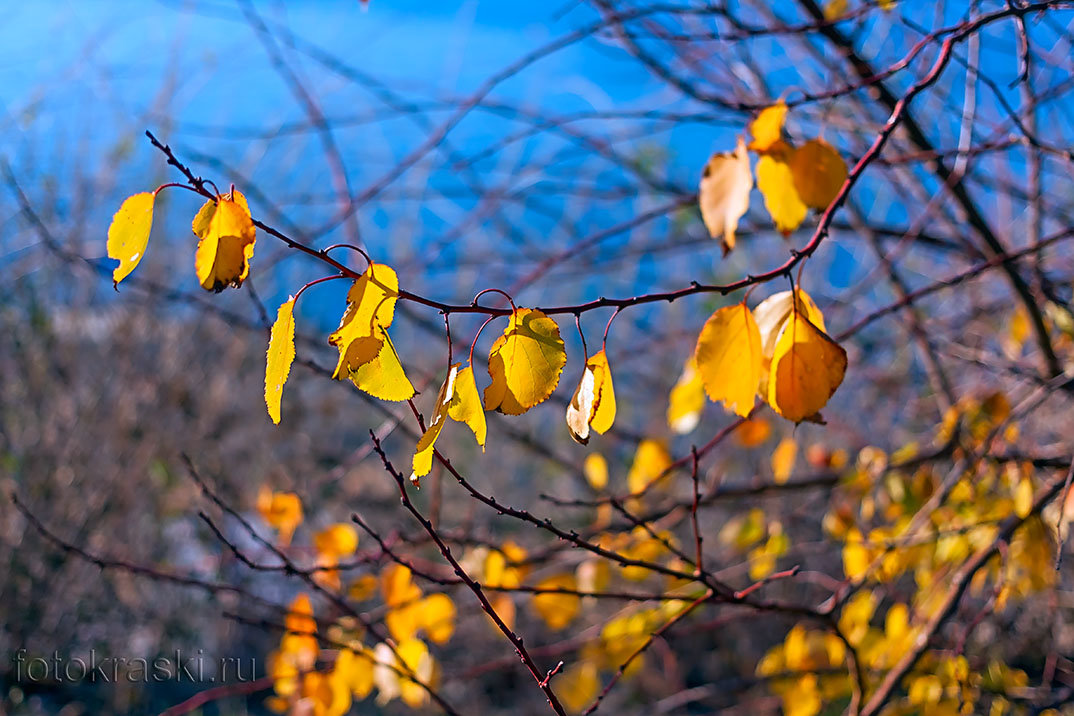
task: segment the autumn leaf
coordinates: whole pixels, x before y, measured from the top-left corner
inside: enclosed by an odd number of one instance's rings
[[[447,417],[449,407],[454,397],[454,386],[460,364],[456,363],[451,366],[446,379],[439,391],[432,418],[418,442],[412,462],[413,471],[410,480],[417,485],[418,478],[428,474],[431,469],[435,442]]]
[[[753,315],[744,302],[737,305],[724,307],[716,311],[706,322],[700,333],[695,351],[695,362],[706,393],[711,400],[721,402],[730,411],[744,417],[752,410],[761,376],[762,358],[760,333]]]
[[[566,422],[572,438],[583,445],[588,444],[590,428],[601,434],[605,433],[613,424],[616,412],[616,404],[610,368],[604,349],[588,359],[582,378],[566,411]]]
[[[820,210],[826,209],[838,194],[847,177],[847,167],[842,158],[834,148],[822,139],[818,138],[807,142],[793,151],[789,159],[789,164],[795,188],[799,197],[808,207]]]
[[[484,452],[485,447],[487,428],[484,410],[476,385],[474,374],[471,365],[459,370],[455,378],[454,392],[448,410],[448,414],[451,419],[465,424],[471,429],[477,442]]]
[[[406,375],[394,346],[387,333],[377,329],[373,338],[380,341],[380,349],[372,359],[360,365],[350,373],[351,380],[358,388],[375,397],[389,401],[402,401],[413,397],[416,391]]]
[[[811,297],[803,290],[799,288],[793,292],[785,291],[774,294],[763,301],[754,309],[753,314],[759,329],[763,359],[759,395],[767,401],[771,362],[777,342],[791,314],[794,304],[794,295],[798,298],[799,310],[805,312],[811,322],[822,330],[826,330],[823,315]]]
[[[293,534],[298,525],[303,521],[303,516],[301,502],[297,494],[289,492],[274,492],[266,486],[262,486],[257,497],[257,508],[265,522],[278,531],[278,540],[281,546],[285,547],[289,545]]]
[[[556,692],[565,707],[572,712],[581,712],[598,696],[600,689],[600,680],[598,667],[595,663],[588,661],[579,661],[570,666],[554,681]]]
[[[555,388],[566,360],[564,345],[555,322],[537,309],[518,308],[511,313],[509,324],[503,334],[493,344],[489,357],[488,369],[492,382],[484,392],[485,410],[494,410],[510,415],[519,415],[547,399]]]
[[[371,262],[365,272],[354,282],[347,294],[347,305],[338,328],[329,336],[328,343],[338,348],[339,356],[333,378],[341,379],[362,365],[376,358],[382,346],[382,339],[376,329],[384,331],[391,325],[398,296],[398,276],[390,266]]]
[[[736,241],[735,233],[740,219],[748,210],[750,192],[754,183],[744,140],[739,136],[734,152],[713,153],[704,169],[699,189],[699,205],[703,220],[712,238],[722,238],[724,256],[734,248]]]
[[[583,472],[590,486],[595,490],[601,490],[607,485],[608,479],[608,465],[606,460],[602,454],[594,452],[588,455],[583,464]]]
[[[782,129],[788,109],[784,101],[781,100],[775,104],[762,110],[750,125],[749,131],[753,139],[748,148],[753,151],[760,153],[768,152],[776,143],[781,141]]]
[[[421,626],[430,640],[438,644],[444,644],[449,641],[455,630],[455,621],[457,610],[453,600],[446,594],[439,593],[427,596],[420,601]]]
[[[847,356],[843,349],[809,320],[805,312],[794,309],[775,347],[771,363],[771,373],[768,380],[768,403],[782,416],[795,422],[816,417],[842,382],[847,364]]]
[[[550,592],[548,593],[535,593],[532,601],[534,609],[538,615],[552,631],[560,631],[570,624],[577,615],[580,608],[581,601],[578,595],[566,593]],[[572,590],[577,591],[577,584],[574,574],[564,573],[546,578],[536,585],[537,590]]]
[[[241,192],[234,191],[206,202],[193,220],[192,227],[199,240],[195,255],[196,275],[201,286],[207,290],[218,292],[229,286],[239,288],[249,273],[249,262],[253,255],[256,236],[256,232],[246,199]]]
[[[783,484],[787,482],[794,468],[798,450],[798,446],[795,440],[790,437],[785,437],[777,446],[773,452],[771,458],[771,465],[773,473],[774,482],[777,484]]]
[[[628,488],[633,495],[644,491],[653,482],[661,477],[671,465],[673,461],[664,443],[653,439],[644,439],[638,445],[628,476]]]
[[[767,440],[771,433],[771,427],[769,421],[763,418],[754,417],[743,421],[741,425],[735,430],[735,435],[738,442],[741,446],[748,448],[755,447],[761,444]]]
[[[113,271],[114,287],[134,270],[144,255],[151,231],[155,198],[155,194],[151,192],[143,192],[128,197],[114,215],[108,231],[106,248],[108,257],[120,261],[119,265]]]
[[[295,355],[294,335],[295,329],[293,312],[296,299],[292,296],[279,307],[277,317],[271,329],[266,363],[265,386],[265,400],[269,415],[275,424],[279,424],[281,417],[281,408],[282,390],[288,378]]]
[[[352,555],[356,551],[359,540],[357,530],[349,523],[336,523],[315,534],[313,540],[315,549],[319,554],[328,555],[338,558]]]
[[[670,392],[666,418],[669,427],[677,434],[685,434],[690,432],[698,425],[705,403],[705,395],[704,388],[700,374],[697,369],[695,358],[692,354],[684,365],[683,371]]]
[[[798,194],[789,162],[794,150],[784,143],[779,142],[757,161],[757,185],[764,198],[765,206],[780,232],[787,237],[800,225],[806,216],[808,208]]]

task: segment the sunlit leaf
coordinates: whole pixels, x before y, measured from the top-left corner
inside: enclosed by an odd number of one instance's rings
[[[566,360],[564,345],[555,322],[536,309],[519,308],[513,311],[504,334],[495,341],[490,352],[488,369],[492,382],[484,393],[485,410],[496,410],[507,415],[519,415],[548,398],[555,388]]]
[[[455,378],[454,393],[448,409],[448,414],[451,419],[466,424],[473,432],[477,442],[484,452],[485,447],[487,428],[484,410],[476,385],[474,374],[471,365],[459,370]]]
[[[567,409],[566,420],[572,438],[582,444],[588,444],[590,428],[601,434],[605,433],[613,424],[616,411],[616,404],[610,368],[604,349],[588,359],[581,380]]]
[[[393,344],[386,332],[378,329],[372,339],[379,339],[380,347],[375,356],[350,372],[350,378],[357,387],[375,397],[390,401],[404,401],[414,396],[415,390],[405,373]]]
[[[418,478],[427,475],[431,469],[435,442],[447,418],[449,406],[454,396],[454,386],[460,364],[456,363],[450,367],[447,377],[441,387],[437,397],[434,412],[423,434],[418,441],[412,461],[413,471],[410,480],[416,483]]]
[[[769,152],[759,159],[757,165],[757,185],[764,198],[765,206],[780,232],[785,236],[789,236],[805,219],[808,208],[798,194],[789,162],[794,150],[781,142],[772,147]]]
[[[806,142],[791,153],[789,163],[795,188],[800,199],[809,207],[821,210],[826,209],[839,192],[847,177],[846,163],[834,148],[822,139],[818,138]]]
[[[265,400],[269,415],[275,424],[279,424],[281,417],[281,408],[282,390],[288,378],[295,355],[294,335],[295,327],[293,312],[296,299],[291,297],[279,307],[277,317],[271,329],[266,363],[265,386]]]
[[[729,411],[745,417],[752,410],[761,376],[762,364],[761,341],[757,324],[747,305],[743,303],[718,309],[706,322],[700,333],[695,352],[695,361],[706,393],[711,400],[722,402]]]
[[[107,254],[109,258],[118,260],[120,264],[113,271],[113,281],[115,286],[136,268],[146,250],[152,225],[155,197],[153,192],[143,192],[128,197],[114,215],[107,236]]]
[[[816,417],[842,382],[847,364],[846,352],[808,319],[804,312],[794,309],[774,350],[768,384],[768,403],[783,417],[796,422]]]
[[[373,360],[381,350],[383,332],[391,325],[398,296],[398,276],[390,266],[371,262],[362,276],[355,280],[347,295],[347,305],[338,328],[329,337],[328,342],[339,350],[339,356],[333,377],[339,379],[349,377],[349,373],[356,370],[363,364]]]
[[[219,195],[215,201],[209,200],[197,214],[192,224],[193,232],[200,238],[195,255],[196,275],[201,286],[207,290],[218,292],[229,286],[239,288],[249,273],[249,262],[253,255],[256,238],[256,230],[244,195],[236,190],[232,193]]]
[[[739,136],[734,152],[715,153],[710,158],[704,169],[699,189],[699,207],[706,227],[713,238],[721,238],[725,255],[734,248],[736,241],[735,233],[740,219],[748,210],[750,192],[754,183],[744,140]]]
[[[781,141],[782,129],[788,109],[784,101],[780,100],[775,104],[762,110],[750,125],[750,135],[754,138],[749,146],[750,150],[761,153],[769,151],[776,143]]]

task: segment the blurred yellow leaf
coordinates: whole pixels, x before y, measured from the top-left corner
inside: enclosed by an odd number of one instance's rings
[[[488,369],[492,382],[484,392],[485,410],[496,410],[507,415],[520,415],[549,397],[558,383],[561,371],[566,362],[564,345],[555,322],[536,309],[519,308],[512,312],[508,326],[491,348]]]
[[[750,125],[749,131],[753,139],[749,146],[750,150],[761,153],[769,151],[776,143],[781,141],[782,129],[788,109],[784,101],[780,100],[775,104],[762,110]]]
[[[868,570],[870,562],[869,551],[863,543],[863,539],[860,531],[855,528],[848,530],[842,555],[844,571],[848,579],[856,581],[864,577]]]
[[[294,335],[295,326],[293,312],[295,300],[292,296],[279,307],[277,317],[271,329],[266,361],[265,388],[265,400],[270,417],[275,424],[280,424],[282,391],[287,380],[295,356]]]
[[[652,439],[644,439],[639,444],[636,450],[632,464],[628,474],[628,487],[631,493],[635,494],[643,491],[654,481],[661,477],[673,462],[666,446],[663,442]]]
[[[757,167],[757,185],[764,198],[765,205],[777,228],[786,238],[804,221],[809,208],[798,195],[789,162],[794,150],[781,142],[758,160]]]
[[[239,287],[247,277],[256,239],[256,232],[245,197],[242,193],[235,191],[206,202],[195,217],[192,227],[199,240],[195,255],[195,268],[199,283],[204,289],[218,292],[229,286]]]
[[[454,386],[460,364],[456,363],[450,366],[447,377],[441,387],[436,400],[434,413],[423,434],[418,441],[412,461],[413,471],[410,480],[416,484],[418,478],[428,474],[431,469],[435,442],[447,417],[449,407],[454,397]]]
[[[1018,483],[1015,489],[1014,498],[1014,507],[1015,513],[1019,518],[1024,519],[1029,516],[1033,505],[1033,498],[1034,494],[1032,481],[1028,474],[1023,474]]]
[[[787,482],[793,470],[797,455],[798,449],[796,441],[790,437],[785,437],[777,446],[773,452],[771,458],[771,462],[775,484],[783,484]]]
[[[374,684],[373,679],[373,673],[374,663],[372,655],[363,649],[357,652],[351,649],[341,649],[338,654],[332,671],[346,686],[353,695],[360,699],[367,697],[371,692]]]
[[[743,303],[718,309],[706,322],[699,335],[695,352],[695,360],[705,391],[711,400],[723,402],[726,410],[745,417],[752,410],[761,376],[762,359],[760,335],[756,321],[746,305]]]
[[[301,502],[297,494],[289,492],[274,492],[266,486],[262,486],[259,491],[257,499],[257,508],[262,517],[268,525],[277,530],[279,544],[285,547],[289,545],[293,534],[297,526],[301,524],[303,517]]]
[[[314,535],[314,547],[318,553],[329,555],[339,558],[352,555],[356,551],[359,540],[357,531],[353,525],[345,523],[336,523],[319,532]]]
[[[823,13],[826,20],[835,20],[840,18],[846,14],[848,7],[848,0],[829,0],[824,6]]]
[[[438,644],[448,643],[455,630],[456,607],[452,599],[447,594],[437,593],[425,597],[420,603],[421,627],[432,641]]]
[[[552,631],[560,631],[570,624],[577,615],[580,608],[580,599],[576,594],[552,593],[535,593],[532,600],[533,607],[538,615]],[[535,586],[540,590],[553,590],[558,589],[577,590],[577,584],[574,574],[564,573],[545,578]]]
[[[579,661],[569,667],[559,676],[554,681],[556,693],[565,708],[571,712],[582,712],[598,695],[600,688],[599,672],[597,665],[589,661]]]
[[[588,443],[590,427],[600,434],[605,433],[613,424],[616,412],[616,404],[610,368],[604,349],[589,358],[585,367],[582,378],[567,409],[566,420],[571,437],[583,445]]]
[[[734,248],[736,241],[735,231],[741,218],[748,210],[750,192],[754,183],[744,140],[739,136],[734,152],[713,153],[705,166],[699,188],[699,205],[703,220],[712,238],[722,238],[723,251],[725,255]]]
[[[795,422],[816,417],[842,382],[847,364],[846,352],[807,318],[804,313],[796,309],[792,313],[774,350],[768,384],[768,403],[782,416]]]
[[[143,192],[128,197],[114,215],[108,231],[106,250],[109,258],[118,260],[120,264],[113,271],[113,281],[116,286],[137,267],[146,250],[151,231],[155,198],[155,194],[151,192]]]
[[[684,364],[683,371],[670,393],[667,414],[667,421],[669,426],[675,433],[684,434],[691,432],[698,424],[704,407],[705,399],[704,386],[693,355]]]
[[[791,153],[789,163],[795,188],[799,197],[809,207],[820,210],[826,209],[839,192],[847,177],[847,168],[845,162],[835,149],[821,138],[808,141]]]
[[[608,465],[606,460],[602,454],[598,453],[591,453],[586,458],[583,464],[583,472],[588,482],[593,489],[597,490],[601,490],[607,485],[608,479]]]
[[[386,606],[394,607],[415,601],[421,596],[421,589],[412,582],[411,570],[406,566],[395,562],[385,567],[381,574],[381,585],[382,595]]]
[[[771,433],[771,425],[767,419],[755,417],[745,420],[735,431],[737,442],[744,447],[750,448],[761,444],[767,440]]]
[[[455,378],[454,392],[448,410],[448,414],[451,419],[466,424],[474,434],[477,442],[484,452],[485,447],[487,428],[484,410],[477,389],[475,379],[471,365],[459,370]]]

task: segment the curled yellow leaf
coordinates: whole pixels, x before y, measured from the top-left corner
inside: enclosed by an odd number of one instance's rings
[[[828,401],[842,382],[847,364],[846,352],[819,328],[812,323],[803,311],[793,310],[776,345],[771,362],[771,371],[768,381],[768,402],[779,414],[788,419],[797,422],[815,417]]]
[[[488,369],[492,382],[484,392],[485,410],[496,410],[507,415],[519,415],[547,399],[555,389],[566,360],[564,345],[555,321],[536,309],[519,308],[513,311],[504,334],[495,341],[490,352]]]
[[[339,356],[333,377],[339,379],[348,376],[348,372],[356,370],[359,366],[374,359],[381,349],[381,339],[377,337],[377,329],[386,330],[392,323],[399,287],[397,274],[390,266],[371,262],[364,273],[353,284],[347,294],[347,305],[338,328],[329,337],[328,342],[339,350]]]
[[[199,240],[195,255],[195,268],[199,284],[207,290],[218,292],[229,286],[239,288],[249,273],[249,262],[253,255],[256,236],[256,232],[245,196],[241,192],[235,191],[206,202],[193,220],[192,227]]]
[[[795,188],[799,197],[808,207],[820,210],[825,210],[838,194],[847,177],[848,172],[845,162],[835,149],[822,139],[818,138],[806,142],[791,153],[789,164]]]
[[[155,198],[155,193],[143,192],[128,197],[114,215],[108,231],[106,250],[108,257],[121,262],[113,271],[113,281],[115,286],[134,270],[144,255],[151,231]]]
[[[808,208],[798,194],[789,162],[794,150],[781,142],[759,159],[757,165],[757,185],[764,198],[765,205],[777,228],[785,236],[789,236],[805,219]]]
[[[275,425],[280,423],[282,391],[287,380],[295,356],[294,333],[295,327],[293,314],[295,298],[291,297],[279,307],[277,317],[271,329],[266,362],[265,387],[265,399],[268,412]]]
[[[791,314],[794,304],[793,296],[798,295],[798,310],[805,313],[809,320],[822,331],[826,330],[823,315],[811,297],[799,287],[795,292],[785,291],[774,294],[763,301],[754,309],[753,314],[759,329],[763,357],[761,379],[758,392],[763,399],[767,400],[768,392],[768,379],[770,374],[771,362],[777,342]]]
[[[484,410],[476,385],[474,374],[471,365],[458,371],[455,379],[454,394],[448,409],[448,414],[451,419],[465,424],[471,429],[477,442],[484,452],[487,433],[487,428]]]
[[[712,238],[722,238],[723,251],[725,255],[734,248],[736,241],[735,231],[742,216],[748,211],[750,194],[753,184],[753,178],[744,140],[739,136],[734,152],[713,153],[705,166],[699,188],[699,206],[703,220]]]
[[[566,421],[572,438],[583,445],[588,443],[590,428],[601,434],[605,433],[614,422],[616,407],[614,392],[609,364],[604,349],[588,359],[582,377],[566,412]]]
[[[722,402],[728,410],[741,416],[746,416],[752,410],[761,376],[762,364],[761,340],[757,324],[746,303],[718,309],[706,322],[699,336],[695,352],[695,362],[706,393],[711,400]]]
[[[416,484],[418,478],[427,475],[431,469],[435,442],[446,420],[449,408],[454,396],[454,387],[460,364],[456,363],[451,366],[447,376],[439,391],[433,416],[417,444],[412,463],[413,471],[410,480]]]
[[[371,339],[379,341],[379,349],[372,359],[361,364],[350,373],[351,380],[358,388],[375,397],[390,401],[404,401],[414,396],[415,390],[405,373],[393,344],[386,332],[378,328]]]

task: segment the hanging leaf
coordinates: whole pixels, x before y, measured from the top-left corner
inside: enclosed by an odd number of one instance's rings
[[[477,442],[484,452],[485,447],[487,428],[484,410],[476,385],[474,374],[471,365],[459,370],[455,378],[454,394],[448,409],[448,414],[451,419],[465,424],[471,429]]]
[[[435,411],[432,418],[418,442],[412,462],[413,470],[410,480],[417,485],[418,478],[427,475],[431,469],[435,442],[440,433],[447,416],[449,407],[454,397],[454,386],[460,364],[456,363],[451,366],[446,379],[440,389],[435,406]]]
[[[763,359],[759,393],[763,400],[768,400],[768,382],[771,366],[771,361],[777,342],[793,309],[792,291],[782,291],[767,298],[754,309],[753,314],[759,329]],[[823,331],[826,330],[823,315],[811,297],[803,290],[799,288],[794,292],[798,295],[799,310],[804,312],[812,323]]]
[[[744,140],[739,136],[734,152],[713,153],[704,169],[699,190],[699,205],[703,220],[712,238],[722,238],[724,256],[734,248],[736,241],[735,233],[740,219],[748,211],[750,194],[753,184],[753,178]]]
[[[787,237],[800,225],[806,216],[809,209],[798,195],[789,162],[794,150],[784,143],[779,142],[757,161],[757,185],[764,198],[766,208],[781,233]]]
[[[333,377],[337,379],[348,377],[349,372],[376,358],[382,347],[382,338],[378,337],[377,328],[384,330],[391,325],[394,315],[394,309],[398,294],[398,276],[390,266],[371,262],[364,273],[354,283],[347,293],[347,305],[338,328],[329,337],[328,342],[339,350],[339,356]]]
[[[669,427],[677,434],[686,434],[695,429],[699,422],[705,403],[705,395],[702,380],[693,355],[684,364],[683,371],[670,392],[669,401],[666,417]]]
[[[108,231],[106,248],[108,257],[121,262],[113,271],[114,287],[134,270],[144,255],[151,231],[155,198],[155,194],[151,192],[143,192],[128,197],[114,215]]]
[[[566,421],[572,438],[583,445],[588,443],[590,428],[603,435],[613,424],[616,411],[616,405],[609,364],[604,349],[588,359],[582,378],[567,409]]]
[[[271,329],[266,363],[265,386],[265,400],[269,415],[275,424],[279,424],[281,417],[281,403],[283,387],[287,380],[295,355],[294,335],[295,327],[293,314],[295,298],[291,297],[279,307],[277,317]]]
[[[794,309],[775,347],[771,363],[771,371],[768,381],[768,403],[782,416],[795,422],[815,418],[842,382],[847,364],[846,352],[819,328],[810,321],[805,312]]]
[[[790,154],[789,163],[795,188],[799,197],[808,207],[820,210],[826,209],[836,197],[847,178],[847,167],[842,158],[834,148],[822,139],[818,138],[808,141]]]
[[[750,133],[753,139],[749,146],[750,150],[760,153],[768,152],[781,138],[782,129],[788,109],[784,101],[780,100],[775,104],[762,110],[749,126]]]
[[[229,286],[239,288],[249,273],[249,262],[253,255],[256,236],[256,232],[246,199],[241,192],[235,191],[206,202],[193,220],[192,227],[199,240],[195,255],[195,268],[199,284],[207,290],[218,292]]]
[[[494,410],[510,415],[519,415],[547,399],[555,389],[566,360],[564,345],[555,322],[537,309],[520,308],[513,311],[504,334],[495,341],[490,352],[488,369],[492,382],[484,392],[485,410]]]
[[[709,398],[715,402],[723,402],[726,409],[740,416],[746,416],[752,410],[760,381],[762,365],[761,341],[758,327],[753,315],[744,303],[719,309],[707,320],[699,336],[695,352],[695,362],[705,390]]]
[[[378,328],[372,338],[379,342],[380,348],[372,359],[360,365],[350,373],[351,380],[358,388],[375,397],[389,401],[402,401],[413,397],[416,391],[406,375],[394,346],[387,334]]]

